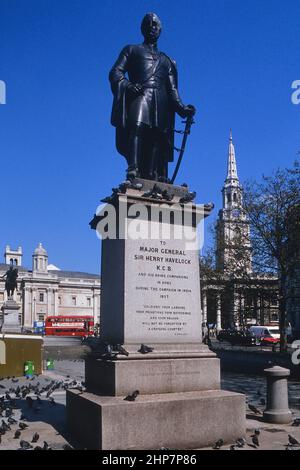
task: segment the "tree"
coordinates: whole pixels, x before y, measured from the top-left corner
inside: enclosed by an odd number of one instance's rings
[[[300,166],[297,160],[292,168],[276,170],[272,176],[263,176],[261,182],[247,182],[244,188],[244,208],[248,216],[251,227],[251,239],[254,270],[258,272],[273,273],[278,277],[279,291],[279,300],[280,351],[284,351],[286,347],[286,326],[287,320],[286,309],[290,291],[288,287],[289,280],[293,277],[295,266],[299,261],[299,257],[293,255],[299,251],[299,247],[295,245],[299,243],[299,237],[295,236],[295,232],[299,229],[300,185]]]

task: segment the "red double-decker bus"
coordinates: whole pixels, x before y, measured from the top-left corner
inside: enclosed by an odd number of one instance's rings
[[[81,316],[70,315],[66,316],[48,316],[45,321],[45,335],[50,336],[79,336],[84,337],[93,335],[94,331],[94,320],[92,316]]]

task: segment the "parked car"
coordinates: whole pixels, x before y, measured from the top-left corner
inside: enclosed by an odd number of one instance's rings
[[[278,326],[269,326],[265,325],[267,326],[251,326],[249,331],[261,341],[261,344],[277,344],[280,340],[280,331]]]
[[[217,338],[220,342],[225,341],[229,342],[231,345],[252,346],[258,345],[261,343],[260,342],[252,333],[248,331],[243,331],[233,330],[227,329],[229,330],[222,330],[218,333]]]

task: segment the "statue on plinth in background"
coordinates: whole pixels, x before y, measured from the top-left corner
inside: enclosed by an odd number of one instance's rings
[[[9,269],[2,277],[2,278],[6,277],[5,285],[5,289],[7,293],[8,299],[12,300],[14,292],[17,288],[18,269],[17,268],[13,268],[12,264]]]

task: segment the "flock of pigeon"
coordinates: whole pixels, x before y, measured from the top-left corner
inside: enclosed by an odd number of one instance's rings
[[[260,446],[260,442],[259,437],[263,431],[263,429],[256,428],[253,433],[250,437],[252,442],[248,442],[244,437],[239,438],[235,443],[230,446],[230,450],[235,450],[250,447],[257,450]],[[288,442],[282,445],[287,450],[300,450],[300,443],[295,437],[288,433]],[[248,402],[248,407],[250,411],[256,415],[260,415],[263,413],[254,405]],[[220,450],[225,444],[223,439],[219,439],[213,446],[213,450]],[[295,418],[291,426],[296,427],[300,427],[300,418]]]
[[[152,188],[141,195],[143,198],[147,198],[165,201],[169,202],[173,200],[174,194],[168,189],[162,189],[158,184],[154,184]],[[128,188],[141,191],[143,188],[143,183],[136,183],[130,180],[126,180],[117,187],[112,189],[112,195],[103,199],[102,202],[110,203],[114,201],[114,200],[118,194],[125,194]],[[191,192],[187,191],[185,195],[179,199],[179,203],[183,204],[191,202],[195,199],[196,195],[195,191]],[[180,186],[187,188],[187,184],[184,183]]]
[[[15,377],[7,377],[8,387],[1,384],[2,379],[0,377],[0,447],[3,435],[9,434],[9,438],[19,441],[19,450],[52,450],[51,445],[41,437],[38,432],[33,432],[30,440],[26,440],[22,437],[25,430],[27,437],[30,426],[27,416],[33,416],[45,410],[45,407],[55,407],[56,403],[53,394],[58,391],[62,392],[71,389],[79,390],[81,393],[85,391],[85,382],[82,381],[72,380],[68,374],[65,380],[52,380],[48,378],[43,378],[43,384],[40,383],[38,376],[24,378],[20,379]],[[230,450],[237,450],[249,447],[256,449],[260,449],[260,441],[261,433],[267,430],[257,428],[250,437],[252,442],[248,438],[240,437],[235,443],[230,446]],[[282,445],[287,450],[300,450],[300,443],[292,434],[287,434],[287,442]],[[129,353],[120,345],[115,346],[107,345],[106,354],[110,355],[119,354],[129,355]],[[135,390],[124,398],[125,401],[134,402],[140,394],[139,390]],[[263,413],[253,404],[247,403],[249,410],[256,415],[260,415]],[[224,449],[225,443],[223,439],[219,439],[212,448],[214,450]],[[152,347],[142,344],[139,351],[142,355],[153,351]],[[292,424],[293,427],[300,427],[300,418],[295,418]],[[73,448],[68,444],[64,444],[61,448],[64,450],[70,450]]]
[[[56,407],[55,398],[51,395],[58,390],[63,391],[72,388],[83,392],[85,383],[69,379],[61,381],[52,380],[48,379],[49,382],[42,385],[38,380],[38,375],[31,378],[26,378],[26,382],[14,377],[7,377],[6,380],[9,380],[9,388],[1,384],[4,379],[0,379],[0,446],[2,441],[3,436],[8,434],[11,439],[19,440],[19,450],[52,450],[48,442],[42,439],[38,432],[33,432],[30,442],[21,437],[25,429],[27,436],[30,428],[30,424],[28,420],[29,415],[38,414],[45,410],[45,407]],[[71,446],[65,443],[62,447],[63,450],[72,450]],[[1,389],[4,391],[1,396]]]

